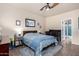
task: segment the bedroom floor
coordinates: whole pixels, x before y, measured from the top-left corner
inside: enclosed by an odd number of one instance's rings
[[[79,45],[75,45],[70,43],[69,41],[69,43],[65,42],[62,43],[63,47],[55,56],[79,56]]]
[[[72,45],[74,44],[64,42],[63,44],[62,42],[63,48],[58,52],[57,52],[55,56],[79,56],[79,46],[77,45]],[[12,50],[9,50],[9,55],[12,56],[20,56],[20,49],[26,46],[20,46]]]

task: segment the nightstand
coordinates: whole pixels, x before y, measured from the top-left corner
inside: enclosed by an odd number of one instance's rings
[[[14,43],[15,47],[23,45],[22,44],[22,36],[18,36],[14,35]]]

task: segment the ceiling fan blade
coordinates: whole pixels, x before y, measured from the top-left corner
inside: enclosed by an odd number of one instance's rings
[[[41,8],[40,11],[41,11],[47,6],[45,6]]]
[[[41,11],[45,8],[43,7],[39,10]]]
[[[52,8],[53,8],[59,4],[60,3],[54,3],[53,6],[49,7]]]

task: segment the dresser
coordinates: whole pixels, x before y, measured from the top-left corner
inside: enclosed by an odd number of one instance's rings
[[[6,44],[0,44],[0,56],[9,56],[9,43],[4,43]]]

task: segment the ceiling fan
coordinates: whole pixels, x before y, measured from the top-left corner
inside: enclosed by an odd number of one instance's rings
[[[53,8],[59,4],[60,3],[53,3],[50,7],[50,3],[47,3],[45,6],[40,9],[40,11],[43,11],[44,9],[48,10]]]

